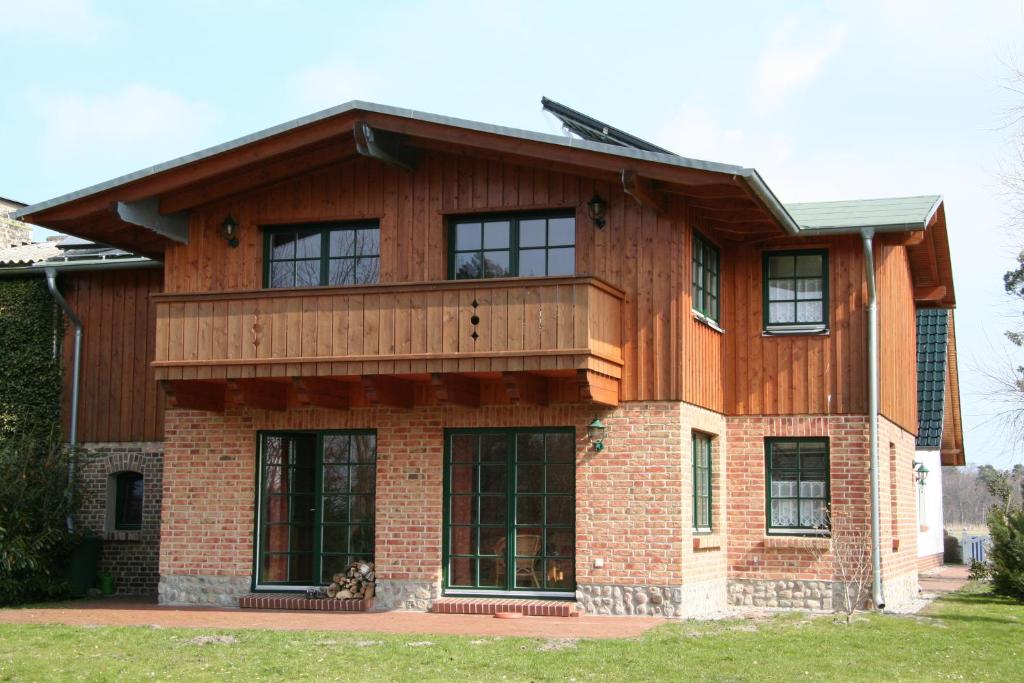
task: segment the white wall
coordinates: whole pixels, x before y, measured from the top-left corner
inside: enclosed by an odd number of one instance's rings
[[[915,460],[923,464],[929,471],[924,487],[917,486],[918,495],[924,498],[918,501],[920,510],[923,502],[924,517],[918,520],[919,529],[927,526],[927,531],[919,531],[918,542],[918,556],[922,557],[934,555],[943,552],[944,547],[943,536],[943,509],[942,474],[941,457],[939,451],[915,451]]]

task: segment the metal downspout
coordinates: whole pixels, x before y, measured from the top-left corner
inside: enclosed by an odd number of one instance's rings
[[[865,264],[865,277],[867,282],[868,296],[867,308],[868,318],[868,340],[869,428],[871,524],[872,584],[872,597],[876,606],[882,610],[885,606],[881,569],[880,497],[879,490],[878,419],[879,407],[878,317],[876,283],[873,253],[873,244],[874,230],[866,229],[861,231]]]
[[[83,325],[81,320],[75,313],[58,290],[56,281],[57,273],[54,268],[45,268],[47,286],[54,299],[71,322],[74,328],[72,383],[69,432],[68,439],[72,449],[68,464],[68,490],[70,495],[74,481],[75,471],[75,455],[74,451],[77,441],[78,414],[81,360],[81,353],[83,334]],[[70,512],[66,523],[70,532],[74,530],[74,522]]]

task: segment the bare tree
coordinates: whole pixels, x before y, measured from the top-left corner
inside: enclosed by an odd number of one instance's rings
[[[872,563],[870,530],[866,524],[858,523],[847,515],[833,515],[830,507],[826,509],[824,515],[824,525],[831,530],[834,581],[838,584],[838,593],[841,599],[840,610],[844,612],[847,624],[851,624],[854,613],[870,606],[870,592],[872,580]]]

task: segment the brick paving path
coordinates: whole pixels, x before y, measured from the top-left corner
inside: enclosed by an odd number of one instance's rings
[[[191,608],[163,607],[139,600],[107,599],[61,603],[45,607],[0,609],[0,623],[88,625],[95,626],[153,625],[163,627],[233,629],[348,631],[406,634],[431,634],[557,638],[628,638],[637,637],[668,620],[652,617],[526,617],[519,619],[496,619],[490,616],[422,613],[417,612],[353,613],[270,611],[251,609]]]
[[[949,593],[957,590],[967,583],[968,579],[969,567],[965,565],[945,565],[920,575],[919,584],[922,590],[926,592],[943,593]]]

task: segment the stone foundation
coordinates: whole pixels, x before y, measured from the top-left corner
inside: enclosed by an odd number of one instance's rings
[[[685,618],[697,617],[715,613],[726,609],[728,605],[727,581],[724,578],[682,585],[682,597],[678,616]]]
[[[731,606],[777,608],[822,611],[833,611],[835,602],[833,582],[813,580],[730,580],[728,586],[728,601]]]
[[[883,584],[883,591],[885,599],[886,611],[902,611],[911,606],[918,597],[919,591],[918,572],[910,573],[884,579]]]
[[[676,617],[683,613],[683,591],[682,587],[661,586],[589,585],[577,585],[576,599],[581,612],[593,615],[630,615]]]
[[[159,584],[159,604],[164,605],[204,605],[237,606],[239,598],[250,593],[251,585],[251,576],[215,576],[171,575],[161,577]]]
[[[375,587],[373,610],[378,611],[406,610],[413,611],[427,611],[434,600],[440,597],[440,587],[437,582],[423,581],[397,580],[377,579]]]

